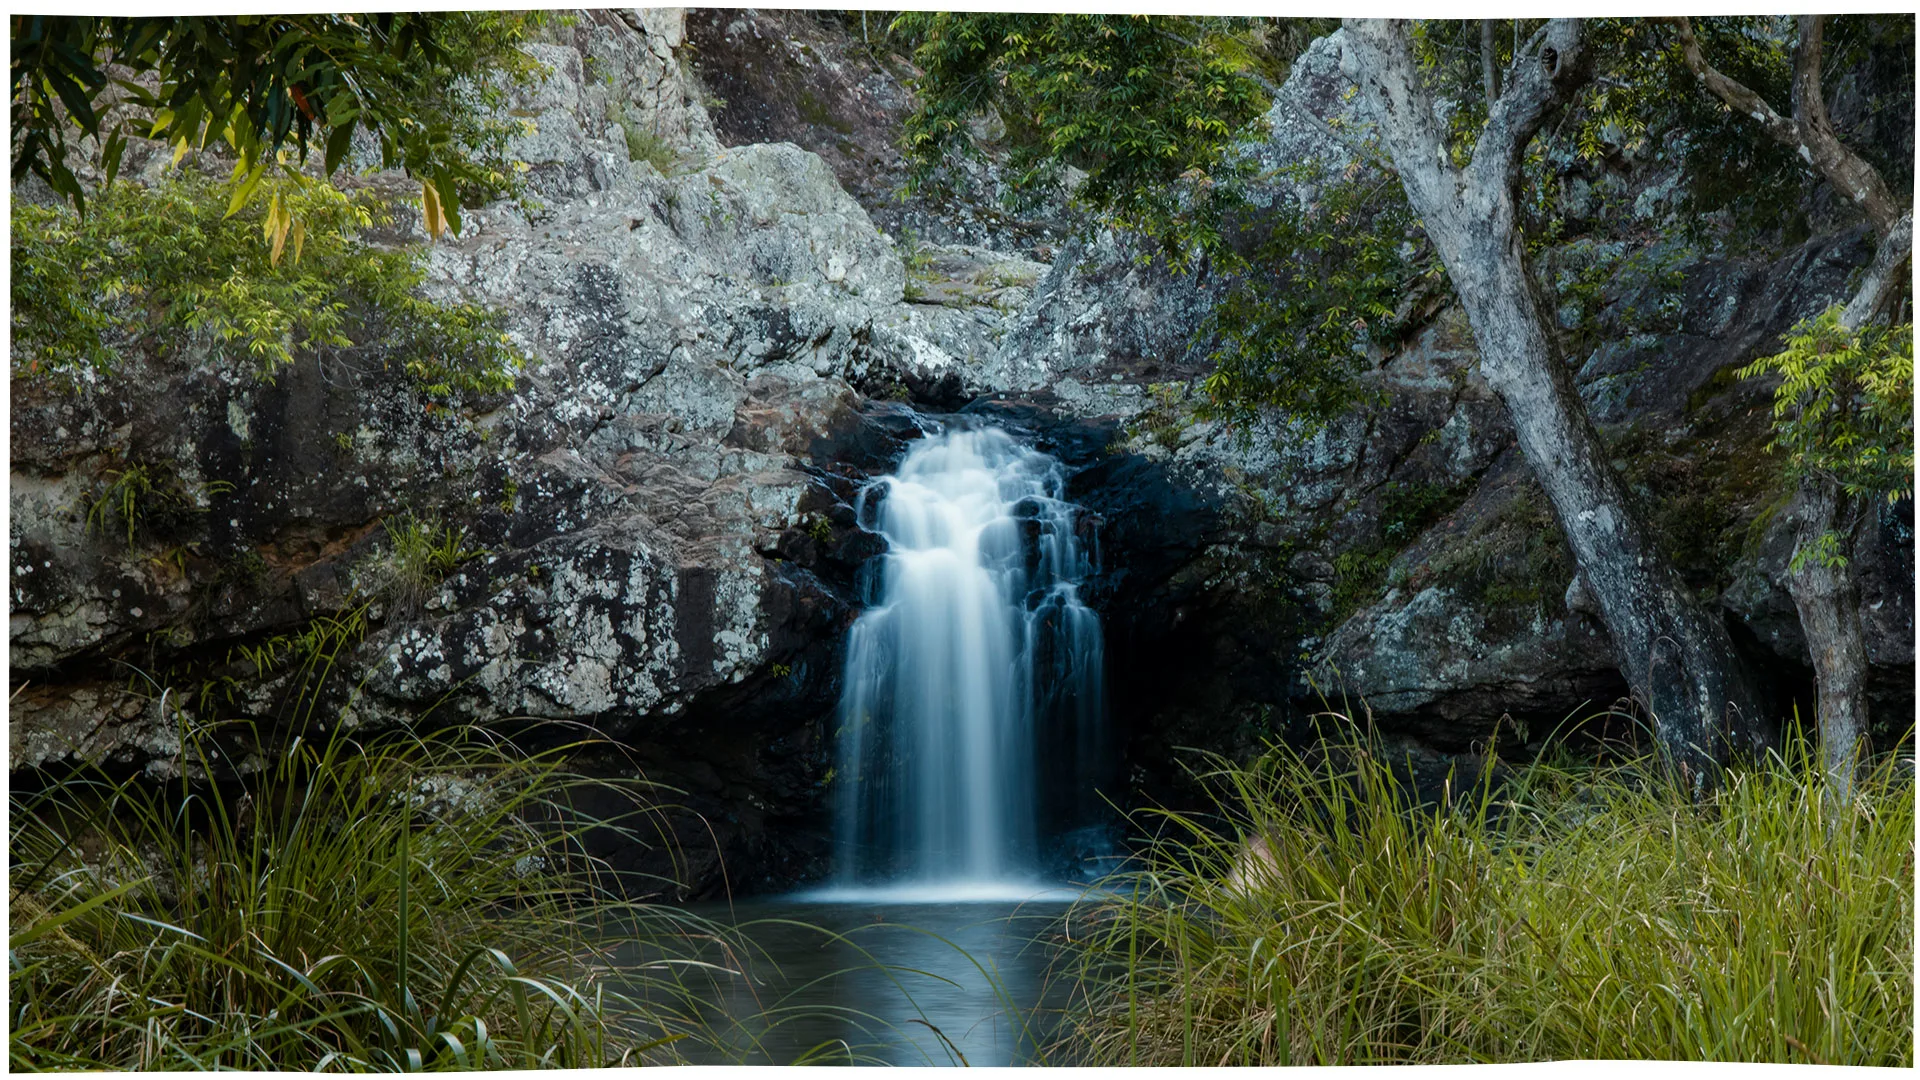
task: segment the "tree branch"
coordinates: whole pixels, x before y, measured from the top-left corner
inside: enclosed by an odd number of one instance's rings
[[[1843,145],[1829,123],[1821,86],[1823,16],[1799,16],[1795,58],[1792,120],[1781,116],[1757,93],[1721,73],[1706,61],[1687,17],[1671,18],[1687,64],[1710,92],[1734,109],[1755,120],[1769,136],[1798,153],[1836,189],[1862,209],[1880,237],[1886,237],[1900,218],[1900,207],[1878,171]]]
[[[1495,20],[1483,19],[1480,23],[1480,57],[1482,72],[1483,91],[1489,108],[1500,97],[1501,91],[1500,69],[1497,62],[1497,46],[1495,40]]]
[[[1779,115],[1763,98],[1740,83],[1722,74],[1706,61],[1687,16],[1671,18],[1688,66],[1709,90],[1734,110],[1752,118],[1773,138],[1789,146],[1798,146],[1799,139],[1792,121]]]
[[[1797,16],[1796,21],[1798,30],[1794,60],[1794,76],[1791,91],[1792,104],[1796,125],[1802,129],[1802,139],[1807,128],[1830,128],[1822,90],[1823,17],[1819,16]]]
[[[1580,21],[1556,18],[1529,39],[1524,60],[1517,56],[1510,70],[1506,90],[1490,109],[1488,121],[1476,144],[1471,169],[1508,192],[1517,179],[1526,148],[1550,113],[1573,96],[1574,92],[1591,78],[1591,57],[1584,44]]]

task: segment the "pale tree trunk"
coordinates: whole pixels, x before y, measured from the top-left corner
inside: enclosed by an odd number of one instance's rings
[[[1453,165],[1429,94],[1417,75],[1404,22],[1347,19],[1346,70],[1368,102],[1406,190],[1453,283],[1474,332],[1482,374],[1507,407],[1521,449],[1554,509],[1579,568],[1608,628],[1626,679],[1642,694],[1665,758],[1696,794],[1714,782],[1731,728],[1750,738],[1759,722],[1754,694],[1721,617],[1700,605],[1656,546],[1586,413],[1527,271],[1516,213],[1516,192],[1524,150],[1545,119],[1591,77],[1579,23],[1553,20],[1520,48],[1467,167]]]
[[[1857,766],[1868,749],[1866,697],[1867,656],[1859,603],[1857,576],[1850,562],[1835,566],[1812,554],[1825,534],[1836,533],[1844,538],[1851,534],[1859,506],[1829,479],[1810,477],[1802,482],[1795,498],[1796,566],[1789,566],[1788,584],[1810,652],[1818,687],[1818,726],[1824,766],[1833,802],[1842,807],[1850,804]]]
[[[1687,19],[1673,19],[1686,62],[1708,91],[1755,122],[1771,137],[1791,149],[1862,210],[1879,237],[1875,257],[1841,315],[1840,324],[1852,331],[1885,317],[1885,310],[1907,282],[1912,240],[1911,209],[1903,211],[1875,167],[1846,148],[1831,127],[1821,88],[1823,16],[1798,16],[1791,118],[1781,116],[1760,95],[1718,71],[1707,61]],[[1801,621],[1818,684],[1818,726],[1830,791],[1842,807],[1850,802],[1858,763],[1867,755],[1866,648],[1853,560],[1832,567],[1810,554],[1828,533],[1850,538],[1857,505],[1828,477],[1810,476],[1802,480],[1795,496],[1797,569],[1790,567],[1786,580]]]

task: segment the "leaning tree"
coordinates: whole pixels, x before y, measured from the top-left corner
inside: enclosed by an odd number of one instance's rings
[[[1623,673],[1643,697],[1666,758],[1694,791],[1708,785],[1725,752],[1725,732],[1759,722],[1756,696],[1721,617],[1698,602],[1660,549],[1617,474],[1579,395],[1527,266],[1518,205],[1524,153],[1546,120],[1590,80],[1594,63],[1580,20],[1551,20],[1519,48],[1464,164],[1458,163],[1435,98],[1416,61],[1406,20],[1346,20],[1343,71],[1356,83],[1408,196],[1445,268],[1474,333],[1482,376],[1505,405],[1524,455],[1555,511],[1583,579],[1611,635]]]
[[[1790,509],[1796,547],[1787,577],[1818,681],[1818,725],[1829,783],[1840,802],[1849,801],[1856,762],[1865,751],[1867,651],[1861,617],[1857,573],[1844,538],[1854,535],[1873,496],[1912,491],[1911,327],[1889,328],[1897,301],[1909,290],[1912,236],[1911,207],[1904,204],[1873,165],[1842,143],[1829,117],[1822,83],[1824,16],[1798,16],[1790,115],[1782,115],[1760,95],[1711,64],[1686,17],[1672,20],[1686,62],[1703,88],[1814,168],[1845,201],[1857,207],[1876,236],[1876,254],[1846,304],[1795,329],[1786,352],[1754,364],[1748,372],[1778,374],[1784,379],[1776,398],[1777,444],[1786,450],[1798,486]]]

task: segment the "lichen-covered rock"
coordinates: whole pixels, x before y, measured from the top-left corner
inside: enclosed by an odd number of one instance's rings
[[[529,162],[537,206],[501,204],[469,210],[462,233],[431,245],[429,291],[494,307],[529,363],[513,392],[449,406],[426,399],[399,373],[311,355],[269,382],[206,356],[132,356],[117,375],[69,390],[16,382],[13,413],[12,664],[24,691],[12,711],[12,767],[51,768],[66,760],[123,761],[163,773],[176,765],[178,725],[240,716],[267,730],[296,714],[349,724],[560,721],[622,741],[712,826],[687,834],[728,859],[769,842],[757,821],[811,822],[818,814],[820,722],[833,705],[840,633],[864,545],[848,505],[865,475],[886,465],[911,429],[851,385],[901,385],[913,348],[879,329],[910,324],[930,347],[964,354],[1001,308],[936,320],[904,300],[905,270],[895,249],[815,155],[786,144],[718,148],[680,68],[678,17],[587,14],[565,42],[532,47],[551,75],[515,106],[532,122],[515,150]],[[611,113],[679,139],[671,175],[631,154]],[[792,829],[766,861],[788,876],[820,855],[820,837]],[[406,563],[401,535],[445,546],[440,564]],[[746,770],[715,791],[699,777],[735,766]],[[712,859],[691,886],[717,887]],[[668,106],[627,97],[652,85]]]

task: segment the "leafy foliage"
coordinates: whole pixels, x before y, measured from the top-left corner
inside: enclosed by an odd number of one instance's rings
[[[178,157],[218,139],[235,154],[236,201],[245,201],[268,174],[291,170],[278,151],[291,148],[302,165],[314,147],[323,147],[323,175],[330,176],[348,159],[358,131],[375,140],[383,169],[397,167],[422,180],[429,231],[438,234],[440,221],[458,231],[460,201],[508,192],[516,181],[505,143],[521,126],[502,111],[508,85],[528,83],[541,74],[540,66],[519,47],[546,16],[536,12],[434,12],[416,13],[192,16],[174,17],[17,15],[12,18],[13,176],[37,175],[82,209],[86,193],[67,163],[69,126],[101,141],[106,178],[110,187],[130,135],[166,140]]]
[[[13,375],[86,378],[110,373],[131,349],[167,354],[202,348],[241,359],[267,379],[305,353],[376,358],[405,371],[431,395],[510,389],[519,358],[502,333],[499,316],[470,304],[439,304],[417,295],[425,270],[419,249],[382,249],[363,240],[361,232],[389,220],[385,207],[368,194],[348,194],[324,183],[274,179],[270,205],[245,207],[231,213],[218,185],[187,173],[151,187],[120,183],[100,194],[90,214],[18,200],[11,207]],[[259,240],[273,207],[289,206],[301,225],[292,238],[305,257],[279,263]]]
[[[1312,429],[1374,398],[1354,377],[1364,367],[1366,345],[1392,343],[1403,328],[1399,305],[1439,269],[1430,249],[1418,235],[1416,218],[1392,172],[1360,163],[1320,187],[1315,202],[1302,207],[1285,198],[1267,207],[1246,203],[1237,215],[1228,250],[1216,252],[1215,264],[1229,272],[1205,330],[1213,335],[1215,369],[1203,382],[1210,414],[1244,421],[1262,408],[1277,409]],[[1288,167],[1311,180],[1321,169],[1309,161]]]
[[[980,153],[971,136],[971,122],[989,112],[1004,123],[1014,186],[1026,190],[1059,186],[1069,165],[1087,173],[1073,196],[1094,211],[1145,234],[1167,238],[1167,253],[1179,255],[1191,241],[1217,237],[1205,205],[1209,174],[1222,165],[1230,140],[1245,131],[1267,106],[1268,95],[1255,68],[1256,41],[1246,20],[1106,15],[912,12],[900,16],[894,27],[920,41],[913,58],[923,73],[916,85],[921,105],[905,124],[904,145],[924,184],[951,155]]]
[[[1773,395],[1774,438],[1768,447],[1785,453],[1789,472],[1797,477],[1815,476],[1835,482],[1848,496],[1884,496],[1890,501],[1913,492],[1913,325],[1870,326],[1852,331],[1840,324],[1841,308],[1836,306],[1796,326],[1785,338],[1785,351],[1755,361],[1738,372],[1746,379],[1776,374],[1781,380]]]

